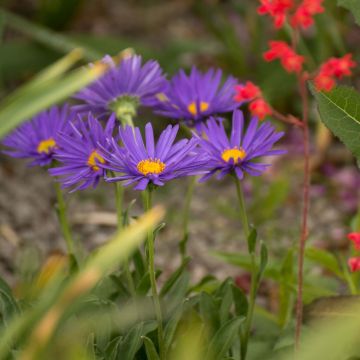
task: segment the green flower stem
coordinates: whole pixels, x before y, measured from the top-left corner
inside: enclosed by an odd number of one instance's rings
[[[257,291],[258,286],[257,275],[257,268],[256,264],[255,253],[251,251],[250,255],[251,263],[251,283],[248,312],[245,323],[244,330],[240,335],[241,339],[241,359],[245,360],[246,358],[249,338],[254,310]],[[246,211],[243,191],[241,183],[238,178],[234,176],[236,186],[237,194],[239,205],[239,213],[243,228],[246,239],[248,239],[250,232],[250,228],[248,220]]]
[[[123,201],[124,189],[120,182],[115,182],[115,198],[116,202],[117,218],[117,230],[120,231],[123,229]],[[134,282],[130,271],[128,258],[124,262],[124,269],[130,293],[133,298],[136,294],[136,292]]]
[[[162,320],[162,316],[160,302],[157,290],[156,278],[155,277],[154,254],[154,232],[152,228],[148,232],[147,239],[148,261],[149,274],[150,278],[152,294],[158,326],[158,338],[160,353],[160,359],[163,360],[165,359],[165,351],[163,329]],[[149,211],[152,206],[152,190],[148,187],[144,192],[144,203],[145,211]]]
[[[132,114],[128,113],[124,113],[126,114],[118,114],[117,117],[118,119],[121,123],[124,126],[128,125],[129,126],[134,127],[133,118]]]
[[[74,244],[67,216],[67,210],[65,201],[62,189],[60,183],[56,182],[54,182],[54,186],[56,193],[57,199],[57,203],[56,207],[59,221],[62,233],[66,242],[68,255],[71,255],[75,257],[74,252]]]
[[[194,177],[191,177],[190,181],[185,197],[185,204],[183,214],[183,236],[182,240],[179,245],[182,259],[183,262],[186,256],[186,248],[188,240],[189,232],[189,228],[190,208],[194,190],[196,182],[196,176],[192,176]]]

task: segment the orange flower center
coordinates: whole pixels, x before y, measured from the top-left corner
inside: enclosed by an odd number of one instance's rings
[[[226,162],[229,162],[231,158],[234,162],[236,164],[243,160],[246,156],[246,153],[244,149],[240,147],[240,148],[235,147],[233,148],[224,150],[221,155],[222,159]]]
[[[100,170],[99,166],[97,164],[99,163],[104,164],[105,162],[104,158],[95,150],[93,150],[90,155],[87,162],[87,165],[92,168],[92,170],[96,171]]]
[[[166,165],[158,159],[148,159],[144,160],[141,160],[137,165],[137,170],[144,175],[153,174],[161,174],[165,169]]]
[[[49,138],[49,139],[44,140],[39,143],[37,148],[37,152],[41,154],[44,153],[44,154],[48,154],[56,147],[56,143],[54,139],[53,138]]]
[[[195,102],[191,102],[188,106],[188,110],[192,115],[196,116],[198,113],[198,111],[197,106]],[[200,113],[204,112],[205,111],[209,108],[209,103],[201,101],[200,104]]]

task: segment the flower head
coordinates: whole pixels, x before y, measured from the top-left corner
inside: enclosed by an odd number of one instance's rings
[[[340,79],[344,76],[351,76],[352,74],[351,68],[355,67],[356,63],[352,59],[352,54],[347,54],[342,57],[338,58],[333,57],[328,60],[322,64],[317,75],[315,76],[314,80],[315,86],[318,91],[324,90],[325,91],[331,91],[336,84],[336,78]]]
[[[53,168],[49,170],[50,174],[54,176],[60,176],[60,181],[64,188],[75,186],[71,192],[78,190],[82,190],[91,186],[96,187],[100,179],[104,174],[104,170],[100,167],[105,161],[100,152],[100,147],[108,148],[107,138],[111,138],[115,122],[115,116],[113,115],[108,119],[105,129],[90,113],[86,121],[79,119],[76,124],[72,124],[73,132],[71,135],[63,133],[59,137],[59,144],[60,148],[56,151],[55,158],[61,163],[60,166]]]
[[[276,59],[280,59],[282,65],[287,72],[300,72],[302,69],[302,65],[305,60],[303,56],[297,54],[286,42],[280,41],[270,41],[269,44],[270,49],[264,53],[263,57],[268,62],[272,61]]]
[[[352,241],[354,245],[355,249],[356,250],[360,250],[360,232],[352,232],[347,235],[348,239]]]
[[[258,128],[258,120],[256,117],[252,118],[249,125],[245,131],[244,126],[244,121],[242,111],[234,111],[232,121],[232,131],[229,139],[227,136],[222,122],[213,118],[209,119],[203,126],[203,130],[205,134],[205,138],[200,138],[200,151],[208,157],[207,162],[208,173],[200,180],[204,181],[215,173],[219,171],[218,178],[221,178],[230,173],[235,173],[238,178],[242,179],[245,172],[253,176],[261,175],[267,168],[269,164],[259,162],[255,162],[259,157],[273,155],[285,154],[285,150],[272,150],[273,145],[283,136],[284,132],[276,132],[274,127],[268,122],[264,122]]]
[[[280,28],[284,25],[286,18],[287,13],[294,5],[294,0],[260,0],[261,4],[257,10],[259,15],[264,15],[268,14],[272,17],[274,21],[274,25],[276,28]]]
[[[248,101],[260,96],[261,92],[260,88],[253,83],[249,81],[247,81],[245,85],[243,84],[235,86],[236,94],[234,98],[236,102]]]
[[[106,56],[102,61],[112,66],[102,77],[78,93],[75,98],[82,101],[84,104],[73,106],[77,111],[86,113],[90,111],[98,116],[102,117],[107,114],[114,112],[120,117],[129,114],[135,116],[138,105],[147,106],[153,106],[157,103],[156,94],[162,92],[166,82],[165,78],[159,65],[156,61],[149,61],[142,65],[142,56],[132,55],[121,60],[120,64],[116,64],[110,56]]]
[[[66,133],[70,129],[69,124],[71,120],[75,118],[75,113],[71,112],[66,105],[62,107],[53,107],[46,111],[41,112],[30,120],[21,125],[3,140],[3,144],[10,149],[3,152],[15,158],[25,158],[32,159],[30,166],[38,165],[43,166],[49,165],[53,159],[55,150],[59,148],[59,144],[58,137],[60,132]]]
[[[169,125],[161,134],[156,144],[155,144],[152,126],[149,122],[145,127],[145,137],[146,143],[144,144],[139,128],[133,128],[129,126],[119,128],[119,136],[123,146],[122,148],[115,139],[109,140],[110,149],[103,149],[102,155],[106,162],[102,167],[106,169],[120,174],[112,178],[106,178],[107,182],[125,181],[125,186],[136,183],[135,190],[143,190],[151,183],[158,186],[163,186],[165,182],[180,177],[198,174],[203,172],[204,159],[196,154],[195,149],[198,142],[195,138],[189,139],[183,139],[174,143],[179,127],[178,125],[174,126]]]
[[[322,6],[323,0],[303,0],[303,2],[299,5],[291,19],[290,23],[293,28],[301,27],[305,29],[312,25],[314,22],[313,16],[319,13],[325,12]]]
[[[348,265],[351,271],[351,272],[355,272],[360,271],[360,258],[353,257],[348,259]]]
[[[222,71],[220,69],[216,70],[211,69],[205,73],[202,73],[194,67],[188,77],[182,69],[172,78],[165,93],[158,95],[159,102],[157,113],[177,119],[182,119],[193,125],[212,115],[231,111],[242,105],[234,98],[236,94],[235,86],[238,85],[236,79],[230,76],[221,86]]]
[[[267,116],[272,114],[272,109],[268,103],[262,98],[260,98],[253,100],[249,105],[249,109],[252,115],[256,116],[257,117],[261,120],[265,118]]]

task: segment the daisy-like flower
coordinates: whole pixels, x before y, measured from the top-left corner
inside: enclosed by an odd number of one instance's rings
[[[218,176],[218,180],[228,174],[234,173],[239,179],[243,178],[245,172],[253,176],[261,175],[270,165],[257,161],[259,157],[273,155],[279,155],[287,152],[283,150],[276,150],[272,149],[274,144],[283,136],[284,132],[276,132],[274,127],[268,122],[263,122],[258,128],[258,119],[253,116],[246,130],[244,128],[244,121],[242,112],[238,110],[233,112],[232,125],[230,140],[227,136],[222,122],[213,118],[209,119],[203,129],[206,137],[200,138],[200,152],[208,156],[207,165],[208,173],[203,176],[201,181],[205,181],[215,173],[219,171]]]
[[[75,187],[70,191],[82,190],[91,186],[96,187],[100,179],[104,175],[104,171],[100,166],[105,163],[105,159],[101,156],[100,147],[108,148],[107,138],[111,138],[113,131],[116,117],[112,115],[107,122],[105,129],[90,113],[86,121],[80,119],[72,125],[73,130],[71,135],[64,133],[60,134],[58,141],[59,147],[55,154],[55,159],[61,163],[60,166],[48,170],[52,176],[60,176],[59,180],[62,184],[62,188]]]
[[[40,113],[21,125],[5,138],[2,143],[10,149],[3,152],[15,158],[24,158],[33,160],[29,166],[45,166],[50,164],[54,157],[55,150],[59,148],[59,132],[67,133],[70,129],[69,123],[75,118],[75,113],[70,111],[67,105],[60,107],[53,107],[46,111]]]
[[[107,182],[125,181],[124,186],[137,183],[134,189],[139,190],[144,190],[151,183],[158,186],[162,186],[168,181],[176,178],[204,173],[203,168],[204,162],[195,151],[198,141],[196,138],[184,139],[174,143],[179,127],[178,125],[174,126],[169,125],[161,134],[156,144],[155,144],[152,126],[150,122],[145,127],[145,134],[146,144],[144,144],[140,131],[138,127],[132,128],[129,126],[119,128],[119,134],[123,147],[120,146],[115,139],[110,140],[111,149],[105,149],[102,153],[105,163],[101,166],[106,169],[120,174],[111,178],[105,178]]]
[[[102,61],[110,65],[110,69],[99,79],[78,93],[75,98],[82,101],[84,104],[73,106],[77,111],[81,113],[90,111],[100,117],[107,115],[114,112],[119,119],[129,116],[135,116],[138,106],[154,106],[157,102],[156,94],[161,93],[166,85],[166,81],[158,62],[151,60],[143,64],[141,56],[134,55],[126,57],[117,65],[108,54]]]
[[[171,79],[165,92],[158,94],[159,104],[156,108],[158,114],[170,117],[170,118],[183,120],[189,123],[189,125],[195,125],[199,123],[204,119],[212,115],[231,111],[240,106],[242,102],[236,101],[236,87],[238,84],[236,79],[230,76],[226,80],[223,84],[221,84],[222,72],[220,69],[215,70],[211,69],[205,73],[202,73],[194,67],[193,67],[189,76],[182,70]]]

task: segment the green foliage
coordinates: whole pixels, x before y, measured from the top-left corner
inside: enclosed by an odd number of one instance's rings
[[[329,92],[317,92],[311,84],[311,90],[317,101],[321,118],[324,123],[349,149],[360,162],[360,95],[352,88],[344,86],[340,86]]]
[[[352,12],[358,25],[360,25],[360,5],[358,1],[356,0],[338,0],[337,2],[339,6],[341,6],[347,9]]]

